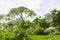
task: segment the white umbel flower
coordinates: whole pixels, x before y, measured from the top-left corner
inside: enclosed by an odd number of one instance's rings
[[[48,32],[53,31],[57,28],[53,27],[51,27],[47,28],[44,32],[50,31]]]

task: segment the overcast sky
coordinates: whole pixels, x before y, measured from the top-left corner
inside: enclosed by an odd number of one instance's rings
[[[38,16],[42,16],[43,18],[43,15],[49,12],[50,10],[55,9],[55,8],[60,9],[60,0],[0,0],[0,14],[4,14],[9,12],[8,11],[12,8],[15,8],[20,6],[24,6],[30,9],[31,9],[36,12]]]

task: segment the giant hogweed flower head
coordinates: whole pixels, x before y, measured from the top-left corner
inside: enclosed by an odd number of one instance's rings
[[[52,32],[57,28],[53,27],[50,27],[48,28],[43,32]]]

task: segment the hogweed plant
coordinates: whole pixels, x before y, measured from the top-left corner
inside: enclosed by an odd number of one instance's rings
[[[49,36],[48,40],[54,40],[54,35],[56,28],[54,27],[50,27],[48,28],[43,32],[49,32]]]

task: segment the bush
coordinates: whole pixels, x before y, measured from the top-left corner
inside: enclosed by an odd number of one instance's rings
[[[44,29],[42,28],[37,28],[35,31],[36,35],[44,35]]]
[[[30,39],[30,38],[26,32],[26,31],[21,28],[19,30],[16,26],[12,29],[8,28],[9,29],[0,30],[0,40],[24,40],[24,38],[27,39],[31,40]]]
[[[33,27],[30,27],[29,29],[28,27],[26,31],[27,33],[33,35],[31,34],[35,34],[35,31]]]

